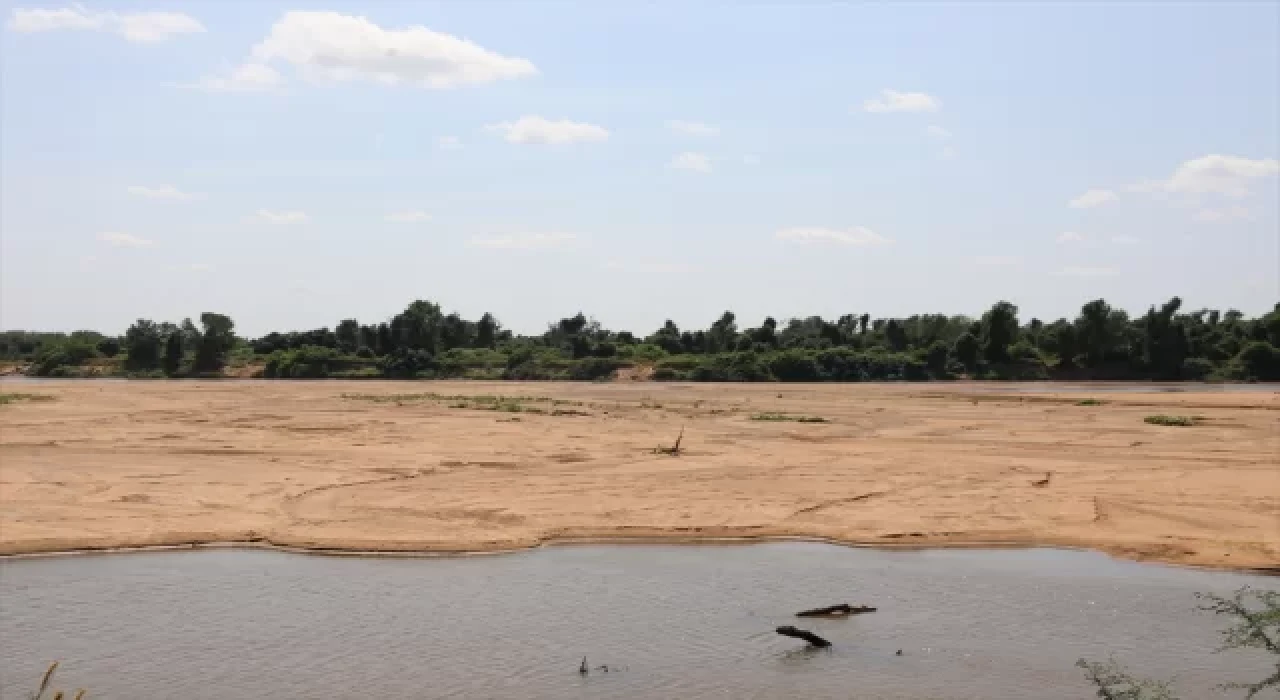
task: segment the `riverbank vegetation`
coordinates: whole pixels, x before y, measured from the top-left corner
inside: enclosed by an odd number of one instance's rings
[[[1135,317],[1099,299],[1085,304],[1074,318],[1021,320],[1014,304],[1001,300],[978,317],[926,314],[900,318],[873,318],[868,314],[846,314],[832,320],[814,316],[781,322],[767,317],[757,326],[744,327],[727,311],[705,329],[680,329],[672,320],[647,335],[611,330],[579,313],[553,323],[540,335],[517,335],[506,329],[490,313],[470,321],[429,301],[415,301],[384,323],[342,319],[334,328],[269,333],[259,338],[237,337],[231,317],[211,312],[176,323],[139,319],[118,337],[84,330],[68,334],[15,331],[0,332],[0,357],[13,369],[37,376],[340,378],[443,378],[599,380],[616,376],[669,381],[842,381],[955,379],[1280,380],[1280,306],[1255,319],[1236,311],[1184,310],[1176,298]]]
[[[1243,690],[1245,700],[1250,700],[1267,690],[1280,690],[1280,591],[1252,589],[1245,587],[1238,590],[1229,598],[1211,594],[1196,594],[1202,601],[1200,609],[1228,619],[1230,625],[1221,632],[1223,641],[1216,653],[1233,650],[1253,650],[1271,655],[1276,668],[1269,676],[1254,682],[1230,682],[1219,686],[1224,690]],[[1105,663],[1093,662],[1081,659],[1077,663],[1097,692],[1097,697],[1107,700],[1178,700],[1169,682],[1139,678],[1132,675],[1113,659]]]

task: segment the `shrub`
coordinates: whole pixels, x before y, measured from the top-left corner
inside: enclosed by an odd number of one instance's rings
[[[1144,422],[1155,425],[1187,427],[1195,425],[1197,421],[1196,417],[1188,416],[1164,415],[1151,415],[1144,418]]]
[[[627,365],[627,363],[611,358],[586,358],[572,362],[568,369],[568,378],[575,380],[590,380],[609,377],[619,368]]]

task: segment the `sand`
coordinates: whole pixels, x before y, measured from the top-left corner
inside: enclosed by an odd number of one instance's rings
[[[166,381],[7,382],[0,390],[47,394],[55,400],[0,405],[0,555],[143,546],[239,543],[349,551],[452,552],[512,549],[568,539],[698,541],[720,538],[814,538],[852,544],[905,546],[1036,545],[1095,548],[1121,557],[1237,569],[1280,567],[1280,391],[1097,393],[976,383],[866,385],[675,385],[649,382],[585,383]],[[535,397],[512,405],[544,413],[481,410],[484,395]],[[1163,427],[1143,422],[1152,413],[1200,416],[1195,427]],[[765,411],[823,418],[823,423],[751,420]],[[653,451],[671,445],[684,427],[679,456]],[[1077,405],[1088,396],[1104,399],[1104,405]]]

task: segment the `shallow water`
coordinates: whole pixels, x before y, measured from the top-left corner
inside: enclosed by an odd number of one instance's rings
[[[1266,659],[1242,653],[1213,655],[1218,620],[1195,609],[1194,591],[1229,592],[1246,583],[1275,587],[1272,578],[1121,562],[1094,553],[1045,550],[880,551],[799,542],[734,546],[560,546],[507,555],[454,558],[369,558],[312,556],[249,549],[159,552],[4,560],[0,566],[0,698],[25,698],[50,659],[62,660],[59,688],[87,686],[93,698],[549,698],[1093,698],[1074,663],[1081,656],[1103,660],[1110,654],[1142,674],[1176,678],[1184,698],[1236,697],[1212,690],[1219,681],[1265,677]],[[844,620],[796,620],[795,610],[838,602],[874,604],[880,611]],[[831,639],[833,651],[807,651],[801,642],[772,633],[781,624],[799,624]],[[612,671],[578,675],[583,656]]]

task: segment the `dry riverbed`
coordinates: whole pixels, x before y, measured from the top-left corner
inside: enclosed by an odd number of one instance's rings
[[[41,395],[0,404],[0,554],[193,543],[252,542],[304,548],[393,551],[466,551],[508,549],[570,539],[685,540],[797,536],[860,544],[945,546],[995,544],[1091,547],[1124,557],[1229,568],[1280,567],[1280,392],[1095,393],[976,384],[672,385],[658,383],[69,381],[1,384],[0,391]],[[1148,423],[1153,415],[1186,416],[1191,425]],[[684,428],[678,455],[654,448],[671,446]]]

